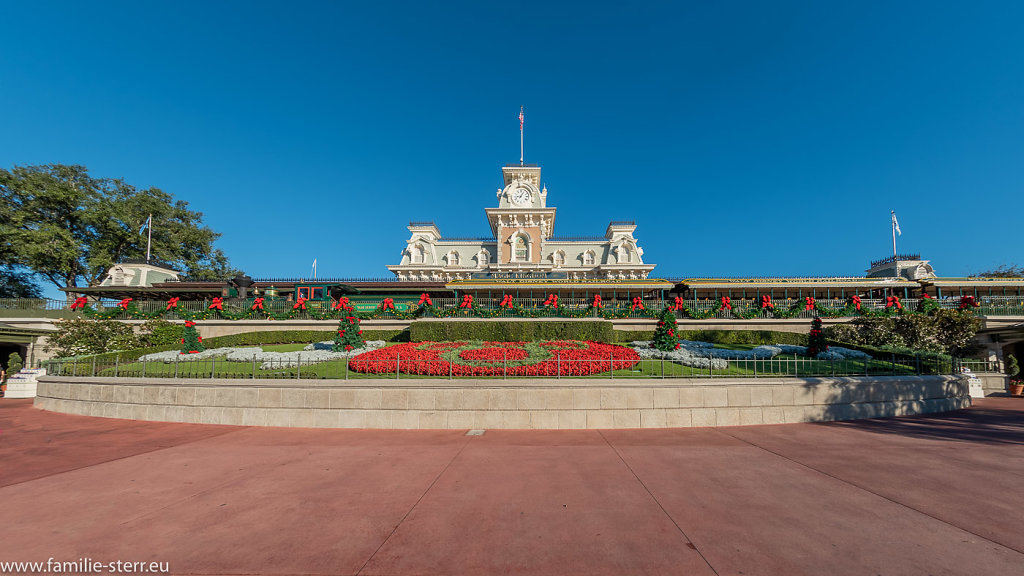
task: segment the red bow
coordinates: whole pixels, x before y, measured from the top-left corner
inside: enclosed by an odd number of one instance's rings
[[[223,310],[223,297],[214,297],[211,304],[209,305],[208,309],[212,309]]]
[[[418,304],[423,306],[424,302],[427,306],[433,306],[432,301],[430,297],[427,293],[422,293]]]
[[[857,295],[853,295],[851,299],[852,303],[856,306],[856,310],[860,311],[861,309],[861,297]]]
[[[382,303],[381,306],[382,311],[389,310],[395,310],[393,303],[393,298],[385,298]]]
[[[811,310],[815,309],[816,303],[815,299],[812,297],[806,297],[805,300],[805,310]]]
[[[903,307],[898,296],[888,296],[886,303],[886,308],[896,307],[898,309],[902,309]]]
[[[773,309],[774,307],[772,300],[770,295],[761,295],[761,309]]]
[[[346,297],[340,297],[333,305],[333,310],[341,310],[350,311],[353,309],[349,304],[349,299]]]
[[[641,297],[634,297],[632,302],[631,311],[635,310],[638,308],[644,311],[645,307]]]
[[[172,297],[168,300],[167,305],[165,311],[170,310],[177,307],[180,298],[178,297]]]
[[[186,320],[185,323],[185,327],[192,327],[196,326],[196,323],[192,321],[188,320]]]
[[[264,310],[264,298],[260,297],[254,299],[254,302],[250,310]]]
[[[684,309],[685,306],[683,297],[677,296],[674,299],[674,304],[670,308],[676,311],[680,311]]]
[[[603,306],[602,302],[602,298],[599,294],[594,296],[594,298],[592,306],[595,308],[600,308]]]
[[[922,298],[925,299],[931,299],[931,295],[930,297],[927,293],[923,293],[925,294],[922,294]]]
[[[513,308],[514,304],[512,295],[505,294],[502,301],[499,306],[502,307]]]
[[[460,308],[472,308],[473,297],[469,294],[464,295],[462,303],[460,304]]]
[[[303,298],[299,297],[293,306],[293,310],[299,309],[304,310],[306,310],[306,306],[305,304],[307,300],[306,298]]]
[[[553,306],[558,307],[558,296],[554,294],[550,294],[547,299],[544,303],[544,306]]]
[[[70,310],[83,309],[87,304],[87,297],[77,297],[70,307]]]
[[[719,309],[725,309],[730,310],[732,309],[731,302],[731,298],[727,296],[723,296],[722,298],[721,296],[721,308]]]
[[[968,308],[975,307],[980,307],[976,300],[974,296],[964,296],[960,298],[959,306],[959,310],[964,310]]]
[[[124,298],[119,302],[118,306],[123,309],[127,310],[128,304],[134,299],[130,298]]]

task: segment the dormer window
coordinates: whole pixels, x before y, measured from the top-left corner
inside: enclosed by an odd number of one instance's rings
[[[563,251],[558,251],[553,254],[553,264],[555,268],[559,268],[564,266],[565,262],[565,257]]]
[[[459,266],[459,256],[457,252],[451,251],[448,256],[448,265],[452,267]]]
[[[412,264],[424,264],[424,250],[422,246],[417,244],[413,247],[412,254]]]
[[[587,251],[583,256],[583,264],[586,266],[593,266],[595,263],[595,256],[593,251]]]

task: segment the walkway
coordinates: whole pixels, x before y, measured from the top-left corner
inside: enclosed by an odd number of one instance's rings
[[[1021,536],[1024,495],[1024,399],[988,398],[967,410],[939,415],[844,423],[657,430],[577,431],[487,431],[483,436],[467,436],[464,431],[372,431],[255,428],[121,421],[43,412],[24,400],[0,400],[0,561],[78,560],[168,562],[173,574],[363,574],[368,575],[499,574],[876,575],[1003,575],[1024,573],[1024,540]]]

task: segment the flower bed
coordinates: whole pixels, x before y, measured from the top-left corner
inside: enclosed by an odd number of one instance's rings
[[[543,342],[459,342],[446,343],[426,342],[401,344],[363,353],[352,359],[349,364],[349,370],[367,373],[400,373],[443,376],[558,376],[583,376],[633,367],[640,359],[636,352],[627,347],[588,341],[549,341]]]

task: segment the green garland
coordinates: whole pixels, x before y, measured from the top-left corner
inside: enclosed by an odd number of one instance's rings
[[[648,307],[634,309],[630,304],[595,306],[591,304],[584,308],[569,308],[557,303],[529,309],[513,301],[511,307],[481,308],[474,299],[468,307],[441,308],[431,304],[414,305],[405,310],[386,308],[383,301],[372,312],[348,312],[340,308],[317,309],[299,304],[284,312],[279,312],[247,303],[241,306],[224,302],[204,302],[205,308],[198,312],[174,306],[151,312],[141,312],[133,301],[124,302],[113,308],[98,312],[91,304],[81,308],[85,316],[103,321],[117,318],[147,320],[163,318],[199,321],[214,319],[239,320],[292,320],[302,315],[315,320],[335,320],[353,314],[363,320],[386,318],[412,320],[424,317],[448,318],[461,316],[483,318],[495,318],[507,315],[520,318],[576,318],[597,317],[610,320],[632,317],[657,318],[663,309]],[[767,312],[766,318],[788,319],[797,317],[806,310],[806,303],[799,302],[786,309],[751,306],[726,308],[724,304],[717,307],[700,311],[678,302],[667,306],[681,317],[702,321],[724,311],[737,319],[752,320]],[[859,308],[853,300],[840,309],[814,305],[811,312],[825,318],[862,317],[890,317],[908,314],[933,315],[941,306],[933,299],[923,299],[915,310],[893,306],[880,309]]]

